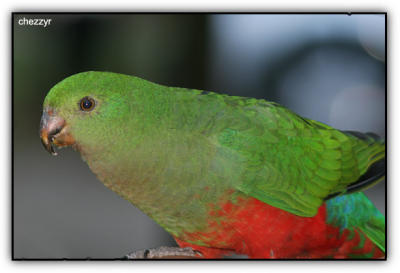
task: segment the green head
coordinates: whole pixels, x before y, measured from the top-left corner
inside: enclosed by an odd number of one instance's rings
[[[135,117],[134,110],[140,111],[140,107],[135,107],[135,105],[142,105],[145,97],[143,95],[148,88],[143,88],[143,86],[152,84],[144,80],[134,77],[115,73],[90,71],[76,74],[65,79],[54,86],[47,95],[44,101],[40,132],[43,143],[47,150],[55,154],[53,145],[60,147],[71,145],[78,149],[82,152],[92,150],[102,150],[111,145],[113,145],[115,136],[124,134],[126,129],[127,117]]]

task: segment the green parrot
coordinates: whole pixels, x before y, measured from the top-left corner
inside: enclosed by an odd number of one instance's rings
[[[325,124],[299,116],[279,104],[260,99],[231,96],[210,92],[163,86],[135,77],[116,73],[91,71],[72,75],[54,86],[44,100],[40,134],[43,145],[52,154],[56,154],[54,147],[70,146],[80,153],[83,159],[104,185],[143,211],[175,238],[180,248],[162,248],[133,253],[129,258],[148,257],[163,258],[167,257],[220,258],[233,254],[242,254],[252,258],[280,259],[347,258],[385,258],[385,218],[361,191],[385,178],[385,143],[376,134],[337,130]]]

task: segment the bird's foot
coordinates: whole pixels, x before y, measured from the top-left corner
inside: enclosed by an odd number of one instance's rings
[[[129,260],[132,259],[197,259],[202,257],[202,254],[198,251],[194,250],[190,247],[181,248],[177,247],[160,247],[158,248],[141,250],[135,251],[125,256],[125,258]]]

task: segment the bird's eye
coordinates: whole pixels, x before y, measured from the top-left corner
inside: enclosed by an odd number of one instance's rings
[[[79,104],[82,111],[91,111],[95,107],[95,103],[94,99],[93,99],[89,97],[86,97],[82,98]]]

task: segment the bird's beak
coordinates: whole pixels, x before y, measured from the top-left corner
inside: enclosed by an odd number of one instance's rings
[[[54,149],[54,145],[61,147],[62,146],[66,146],[74,144],[75,141],[69,133],[68,127],[64,119],[54,114],[54,111],[50,109],[45,109],[42,115],[40,125],[40,135],[42,143],[46,150],[53,155],[57,155]]]

